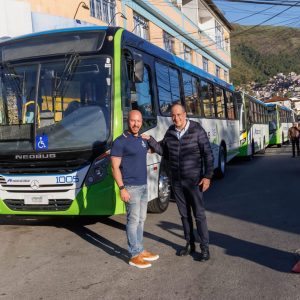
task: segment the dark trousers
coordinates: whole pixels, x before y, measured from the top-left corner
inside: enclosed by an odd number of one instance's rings
[[[203,194],[198,185],[195,185],[194,181],[190,179],[186,179],[179,181],[172,181],[172,187],[182,222],[184,231],[184,235],[187,243],[193,244],[195,241],[193,230],[193,226],[192,211],[194,216],[198,233],[200,238],[200,244],[208,247],[209,241],[209,237],[205,211],[203,198]]]
[[[297,139],[291,139],[292,145],[293,156],[295,156],[295,147],[297,147],[297,155],[298,155],[300,154],[299,147],[299,138],[295,138]]]

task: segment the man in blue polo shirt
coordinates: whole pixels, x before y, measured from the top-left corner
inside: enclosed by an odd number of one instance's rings
[[[144,223],[146,219],[148,198],[147,191],[147,167],[146,160],[148,148],[147,142],[139,135],[139,131],[142,126],[142,114],[137,110],[131,110],[128,116],[128,130],[126,131],[114,141],[111,151],[112,173],[116,182],[119,187],[121,200],[126,203],[127,219],[126,229],[128,244],[128,249],[131,256],[129,264],[139,268],[146,268],[151,267],[150,261],[158,260],[159,256],[144,249],[143,244],[143,233]]]

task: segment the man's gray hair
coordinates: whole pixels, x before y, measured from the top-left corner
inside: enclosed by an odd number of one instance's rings
[[[183,112],[186,112],[186,110],[184,106],[179,102],[175,102],[177,103],[173,103],[171,106],[171,110],[174,108],[172,107],[179,106],[182,108]]]

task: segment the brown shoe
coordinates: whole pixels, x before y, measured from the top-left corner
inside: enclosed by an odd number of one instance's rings
[[[145,250],[141,253],[139,254],[142,256],[143,260],[148,261],[154,261],[158,259],[159,257],[159,255],[155,254],[152,253],[146,250]]]
[[[151,267],[151,264],[145,261],[141,255],[141,254],[133,257],[129,260],[129,264],[138,268],[146,268]]]

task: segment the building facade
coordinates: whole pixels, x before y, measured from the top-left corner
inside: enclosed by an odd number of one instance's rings
[[[230,33],[232,29],[230,24],[211,0],[134,0],[130,1],[116,0],[88,0],[84,1],[74,0],[0,0],[0,37],[20,35],[40,31],[74,26],[97,25],[104,25],[119,26],[131,31],[147,40],[222,79],[229,82],[229,71],[231,67],[230,44]]]

